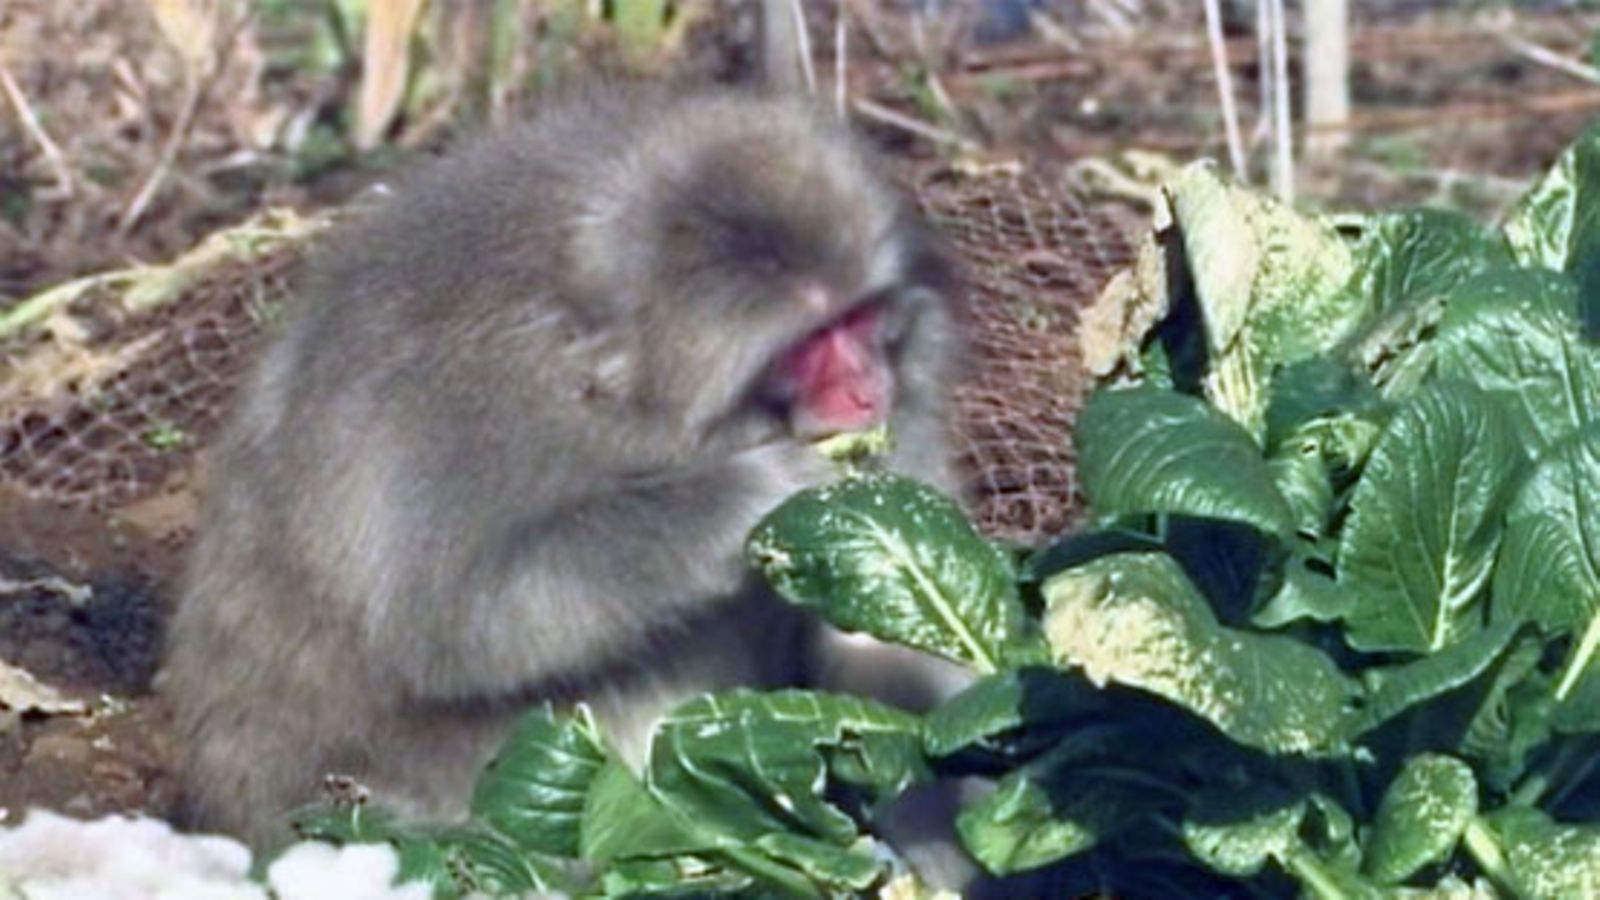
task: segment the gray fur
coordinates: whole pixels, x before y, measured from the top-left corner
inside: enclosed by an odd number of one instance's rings
[[[787,494],[830,477],[832,467],[747,394],[773,356],[823,320],[794,297],[817,284],[844,302],[887,293],[906,316],[905,337],[891,349],[898,372],[894,426],[904,439],[900,468],[952,486],[943,424],[957,348],[943,266],[905,206],[842,127],[803,103],[751,95],[603,88],[558,104],[528,126],[477,143],[425,169],[337,237],[321,255],[295,316],[248,383],[216,454],[212,490],[174,623],[162,686],[176,708],[193,824],[267,841],[281,834],[283,812],[316,799],[325,773],[354,775],[382,801],[417,816],[452,817],[463,811],[471,782],[517,714],[535,702],[589,699],[636,756],[647,724],[672,703],[709,688],[802,679],[809,627],[757,585],[739,559],[746,531]]]

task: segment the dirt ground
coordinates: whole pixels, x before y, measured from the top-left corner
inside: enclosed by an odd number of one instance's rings
[[[9,104],[0,104],[0,314],[49,285],[109,268],[170,259],[214,230],[271,204],[313,209],[339,201],[382,172],[390,153],[315,167],[261,135],[324,116],[340,76],[274,70],[274,45],[293,35],[237,36],[198,93],[184,71],[186,63],[142,5],[115,1],[10,0],[0,10],[0,74]],[[0,479],[0,660],[61,693],[47,701],[0,678],[0,824],[35,805],[81,815],[138,810],[168,816],[175,800],[170,729],[151,683],[194,501],[192,464],[209,433],[198,427],[178,469],[133,503],[44,503]],[[1597,19],[1549,15],[1501,21],[1463,16],[1409,16],[1359,22],[1355,66],[1356,118],[1344,152],[1306,175],[1312,203],[1362,208],[1399,203],[1443,203],[1492,216],[1600,112],[1600,87],[1543,62],[1530,46],[1572,59],[1584,59]],[[1221,133],[1206,48],[1192,21],[1157,21],[1152,29],[1073,40],[1038,33],[1005,43],[972,44],[912,60],[939,74],[915,90],[904,78],[908,39],[880,21],[856,31],[860,63],[850,71],[853,93],[965,135],[989,159],[1020,157],[1045,172],[1086,156],[1113,160],[1125,149],[1155,150],[1177,160],[1221,152]],[[1248,126],[1255,123],[1254,40],[1243,33],[1229,40]],[[925,158],[932,152],[914,133],[868,115],[866,125],[896,152]],[[410,152],[444,140],[442,132],[417,138]]]

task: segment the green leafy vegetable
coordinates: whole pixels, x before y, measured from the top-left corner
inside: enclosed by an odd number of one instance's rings
[[[838,627],[940,654],[990,673],[1009,661],[1024,661],[1037,655],[1018,595],[1014,567],[1000,550],[979,537],[956,505],[926,486],[895,476],[876,475],[849,479],[837,485],[798,493],[765,518],[750,536],[746,551],[753,565],[790,601],[816,609]]]
[[[1200,791],[1182,823],[1182,836],[1185,844],[1203,864],[1222,874],[1243,876],[1256,875],[1270,860],[1287,861],[1299,844],[1298,830],[1307,810],[1304,800],[1268,786],[1257,785],[1243,790],[1218,787]]]
[[[473,815],[507,837],[522,851],[557,856],[573,856],[578,852],[581,821],[587,790],[607,759],[597,728],[585,709],[580,716],[557,718],[549,706],[527,714],[475,785],[471,810]]]
[[[1379,441],[1352,496],[1350,517],[1341,536],[1337,581],[1356,598],[1346,616],[1348,639],[1353,646],[1367,650],[1438,651],[1473,631],[1483,616],[1477,604],[1490,575],[1502,532],[1501,513],[1518,476],[1523,457],[1501,408],[1482,392],[1463,385],[1448,383],[1431,387],[1401,409]]]
[[[1362,299],[1371,312],[1379,312],[1423,299],[1443,296],[1471,276],[1488,269],[1511,264],[1510,254],[1493,233],[1460,213],[1430,209],[1415,209],[1369,217],[1355,251],[1356,270],[1347,288]]]
[[[1449,856],[1477,811],[1479,788],[1471,770],[1464,762],[1445,755],[1423,754],[1410,759],[1386,791],[1376,814],[1365,863],[1366,873],[1382,884],[1397,884],[1411,877],[1414,873]]]
[[[1499,875],[1522,897],[1552,900],[1593,896],[1600,881],[1600,826],[1561,824],[1534,808],[1509,807],[1484,816],[1467,837],[1478,844],[1480,857],[1494,862]]]
[[[1188,166],[1166,190],[1179,233],[1203,317],[1210,367],[1203,384],[1209,401],[1253,434],[1259,433],[1266,404],[1266,391],[1273,369],[1312,354],[1345,336],[1365,312],[1358,297],[1338,290],[1350,277],[1354,264],[1350,249],[1329,223],[1296,212],[1259,193],[1226,183],[1209,165]]]
[[[1175,562],[1162,554],[1127,554],[1099,559],[1054,577],[1043,586],[1049,606],[1044,619],[1047,637],[1059,663],[1080,668],[1094,684],[1118,683],[1156,694],[1199,715],[1241,744],[1276,753],[1316,753],[1337,750],[1347,707],[1357,690],[1327,657],[1308,645],[1286,638],[1253,634],[1220,626],[1202,597]]]
[[[1103,391],[1093,396],[1079,417],[1079,476],[1090,502],[1102,514],[1163,512],[1239,521],[1271,534],[1287,534],[1294,529],[1294,514],[1274,484],[1271,471],[1252,438],[1243,428],[1196,398],[1165,391],[1142,389],[1127,391]]]
[[[1600,417],[1600,347],[1582,336],[1576,285],[1563,275],[1539,270],[1498,270],[1467,282],[1454,291],[1438,332],[1436,365],[1441,376],[1468,382],[1508,398],[1516,434],[1531,441],[1534,449],[1544,449]]]

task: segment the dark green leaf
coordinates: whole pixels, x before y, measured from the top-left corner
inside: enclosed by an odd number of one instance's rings
[[[1462,753],[1480,761],[1479,772],[1486,787],[1495,792],[1505,792],[1525,774],[1528,753],[1546,742],[1550,735],[1549,714],[1552,703],[1542,685],[1527,683],[1531,676],[1536,683],[1545,680],[1536,672],[1544,650],[1544,641],[1530,632],[1522,633],[1499,658],[1459,745]]]
[[[1276,446],[1312,421],[1349,416],[1381,422],[1386,415],[1386,405],[1381,396],[1359,372],[1341,360],[1327,355],[1318,355],[1288,366],[1275,376],[1272,383],[1267,414],[1267,446]]]
[[[672,859],[625,860],[611,865],[604,872],[601,879],[601,896],[608,898],[671,897],[701,900],[712,897],[749,898],[753,900],[787,895],[776,893],[765,885],[757,885],[753,877],[747,873],[718,864],[712,860],[693,857],[676,857]]]
[[[1318,444],[1313,441],[1289,439],[1278,446],[1268,458],[1268,464],[1278,491],[1288,504],[1293,516],[1296,530],[1301,534],[1313,538],[1323,536],[1334,502],[1334,491]]]
[[[1161,541],[1153,535],[1123,528],[1112,527],[1079,532],[1065,536],[1024,560],[1019,580],[1032,583],[1039,582],[1058,572],[1106,555],[1128,552],[1161,550],[1163,546]]]
[[[1098,392],[1080,413],[1078,429],[1079,477],[1096,514],[1165,512],[1243,522],[1274,535],[1287,535],[1293,528],[1293,514],[1274,486],[1271,473],[1255,442],[1241,427],[1196,398],[1152,389]]]
[[[531,893],[549,893],[563,888],[564,875],[551,862],[517,847],[503,836],[481,827],[465,826],[446,829],[434,838],[442,850],[445,863],[463,894],[474,896],[525,896]]]
[[[1412,209],[1370,217],[1355,252],[1356,270],[1348,289],[1369,299],[1373,311],[1387,310],[1422,298],[1443,296],[1468,277],[1492,267],[1510,265],[1512,261],[1503,243],[1472,219],[1458,212],[1434,209]]]
[[[1298,832],[1306,811],[1306,799],[1266,785],[1253,785],[1244,789],[1218,787],[1203,789],[1198,792],[1182,822],[1181,832],[1184,843],[1199,861],[1218,873],[1239,877],[1254,876],[1270,861],[1286,862],[1299,844]]]
[[[1248,526],[1232,522],[1183,516],[1169,516],[1164,519],[1163,536],[1166,551],[1183,569],[1186,576],[1201,592],[1219,620],[1229,626],[1244,624],[1248,619],[1257,596],[1284,552],[1281,543]]]
[[[1048,759],[1011,773],[999,782],[994,792],[963,810],[956,821],[963,845],[993,874],[1006,875],[1037,868],[1081,853],[1133,823],[1150,815],[1166,797],[1166,791],[1141,779],[1136,771],[1072,765],[1076,761]]]
[[[595,724],[585,710],[574,716],[558,716],[548,706],[526,713],[476,783],[471,803],[471,815],[502,833],[524,852],[570,857],[578,856],[580,826],[588,787],[607,760]]]
[[[1510,399],[1507,407],[1518,435],[1536,439],[1534,447],[1547,447],[1600,418],[1600,347],[1582,336],[1577,286],[1564,275],[1543,270],[1499,270],[1470,280],[1451,294],[1449,308],[1438,330],[1436,364],[1440,376],[1466,381]]]
[[[1251,623],[1262,628],[1279,628],[1302,619],[1320,622],[1332,622],[1347,615],[1352,601],[1350,593],[1341,589],[1331,575],[1331,565],[1310,544],[1297,547],[1283,564],[1282,580],[1277,589],[1252,617]]]
[[[851,888],[858,892],[867,888],[882,875],[882,864],[864,849],[844,848],[797,834],[780,832],[766,835],[756,841],[756,847],[767,855],[801,871],[814,881],[829,885]]]
[[[1103,707],[1106,703],[1103,692],[1094,691],[1080,680],[1046,668],[1024,668],[995,674],[981,679],[927,715],[923,725],[923,747],[931,757],[944,757],[1020,730],[1047,732],[1074,718]]]
[[[1477,602],[1490,575],[1507,500],[1520,475],[1523,454],[1499,406],[1480,390],[1454,382],[1427,388],[1399,411],[1383,434],[1351,498],[1351,513],[1343,529],[1338,557],[1338,583],[1355,598],[1347,620],[1347,641],[1361,650],[1437,651],[1475,630],[1483,615]]]
[[[438,828],[404,823],[384,812],[359,805],[311,810],[296,817],[296,829],[304,838],[342,845],[381,843],[394,847],[400,861],[395,883],[419,881],[429,884],[438,897],[457,897],[476,892],[498,895],[519,895],[534,892],[570,889],[569,879],[557,861],[519,850],[505,837],[477,825]]]
[[[1600,733],[1600,665],[1591,662],[1583,670],[1560,701],[1552,704],[1550,723],[1555,730],[1564,733]]]
[[[736,847],[772,833],[793,832],[846,846],[858,836],[854,821],[824,795],[829,775],[825,752],[853,752],[859,757],[853,771],[873,779],[866,787],[890,796],[926,775],[917,764],[920,735],[918,718],[889,707],[848,696],[796,691],[765,693],[738,691],[699,698],[678,708],[660,723],[651,745],[649,784],[653,793],[683,821],[691,822],[699,834],[716,836],[720,847]]]
[[[957,505],[929,487],[895,476],[873,475],[795,494],[757,526],[746,545],[749,558],[787,600],[816,610],[838,627],[947,656],[988,673],[1011,663],[1025,663],[1038,657],[1038,646],[1019,599],[1013,567],[1006,554],[977,535]]]
[[[1437,652],[1405,664],[1366,671],[1365,676],[1367,691],[1360,710],[1348,723],[1347,737],[1352,740],[1376,728],[1411,708],[1471,682],[1493,665],[1516,632],[1517,622],[1503,622],[1476,632]]]
[[[1405,399],[1425,382],[1432,373],[1436,347],[1431,339],[1447,308],[1447,296],[1425,294],[1410,302],[1396,306],[1363,323],[1358,332],[1340,348],[1340,356],[1358,367],[1386,401]]]
[[[621,761],[608,761],[590,785],[582,822],[580,853],[583,859],[599,861],[626,858],[704,853],[717,845],[716,837],[698,833],[693,822],[684,820],[660,802]]]
[[[1500,555],[1493,586],[1493,613],[1496,620],[1531,620],[1558,634],[1589,628],[1600,608],[1600,425],[1592,425],[1561,443],[1542,460],[1518,490],[1507,514],[1506,537]]]

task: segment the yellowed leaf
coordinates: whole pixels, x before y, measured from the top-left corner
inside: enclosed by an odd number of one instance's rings
[[[145,0],[165,39],[181,56],[191,75],[197,77],[209,69],[214,57],[222,3],[218,0]]]
[[[31,673],[0,660],[0,706],[20,713],[35,712],[47,715],[70,715],[81,714],[87,711],[87,706],[83,701],[69,698],[56,689],[37,680]]]

